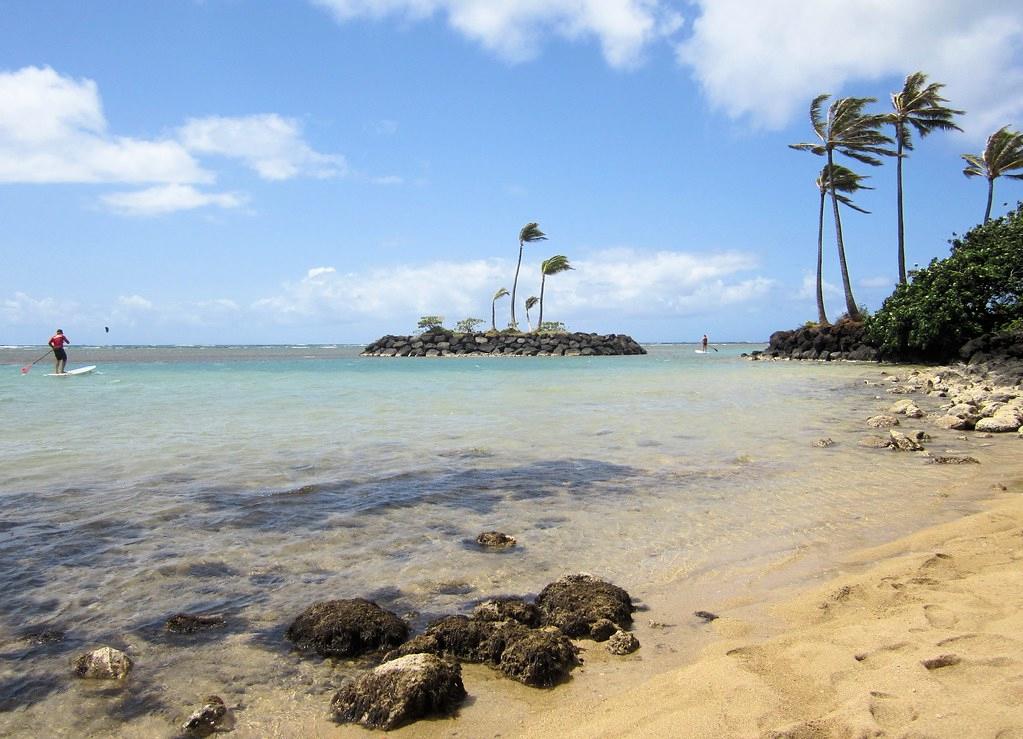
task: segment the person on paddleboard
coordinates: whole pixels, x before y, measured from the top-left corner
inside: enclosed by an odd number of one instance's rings
[[[67,358],[66,352],[63,347],[67,344],[71,343],[62,330],[58,328],[55,334],[49,340],[48,344],[53,350],[55,358],[55,374],[64,374]]]
[[[702,338],[702,349],[705,353],[706,352],[708,347],[708,337],[705,333]]]

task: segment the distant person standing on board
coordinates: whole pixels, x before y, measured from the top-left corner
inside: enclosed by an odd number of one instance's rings
[[[55,334],[50,339],[48,343],[53,350],[55,358],[55,374],[64,374],[67,356],[63,345],[71,343],[61,329],[57,329]]]
[[[702,338],[702,349],[705,353],[706,352],[708,347],[708,337],[705,333]]]

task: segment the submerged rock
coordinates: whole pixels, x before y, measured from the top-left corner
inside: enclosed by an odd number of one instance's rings
[[[408,625],[396,615],[364,599],[324,601],[314,604],[297,617],[286,632],[286,637],[299,648],[311,650],[322,656],[339,657],[354,657],[382,649],[392,649],[403,643],[408,637]]]
[[[626,628],[631,625],[635,608],[628,593],[621,588],[591,575],[577,574],[564,577],[546,586],[538,596],[536,602],[541,611],[542,621],[545,625],[555,626],[571,637],[589,636],[591,628],[599,619],[608,619],[620,627]]]
[[[923,446],[915,439],[906,434],[893,430],[889,430],[893,448],[897,450],[915,452],[924,450]]]
[[[863,447],[879,449],[886,448],[891,448],[893,445],[893,440],[889,437],[882,437],[875,435],[870,435],[859,440],[858,445]]]
[[[638,639],[630,633],[619,630],[609,638],[607,645],[607,649],[612,655],[623,656],[629,654],[637,650],[640,646]]]
[[[484,548],[505,549],[516,547],[517,541],[515,538],[502,532],[496,531],[487,531],[479,534],[476,539],[476,543]]]
[[[133,662],[124,652],[110,647],[101,647],[91,652],[79,656],[73,660],[72,667],[75,675],[80,678],[87,679],[108,679],[119,680],[125,678],[133,667]]]
[[[199,631],[223,627],[227,624],[225,617],[220,614],[193,614],[179,613],[169,618],[165,623],[166,630],[172,633],[181,634],[191,634]]]
[[[927,461],[933,464],[979,464],[979,461],[973,457],[969,456],[936,456],[932,457]]]
[[[866,422],[867,426],[872,428],[889,429],[899,425],[899,420],[894,416],[882,414],[868,418]]]
[[[234,724],[233,717],[222,699],[216,695],[206,697],[203,705],[190,715],[181,728],[186,737],[206,737],[214,733],[230,731]]]
[[[502,673],[524,684],[534,687],[550,687],[565,679],[578,663],[577,650],[568,638],[556,629],[529,630],[509,645],[502,653],[499,666]]]
[[[427,716],[451,714],[466,697],[459,664],[428,654],[418,653],[405,656],[386,662],[372,671],[345,685],[335,694],[331,702],[331,712],[338,722],[354,722],[370,728],[390,730]]]

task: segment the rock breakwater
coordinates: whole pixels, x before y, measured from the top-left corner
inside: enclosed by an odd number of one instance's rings
[[[484,333],[461,333],[440,329],[418,335],[408,336],[387,335],[366,347],[361,356],[398,357],[426,357],[498,355],[509,356],[601,356],[646,354],[646,350],[630,336],[618,334],[561,333],[557,334],[513,333],[488,332]]]

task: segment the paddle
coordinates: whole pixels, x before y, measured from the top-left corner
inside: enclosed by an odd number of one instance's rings
[[[32,366],[48,356],[52,353],[48,350],[46,353],[35,360],[31,364],[21,367],[21,374],[27,374]]]

